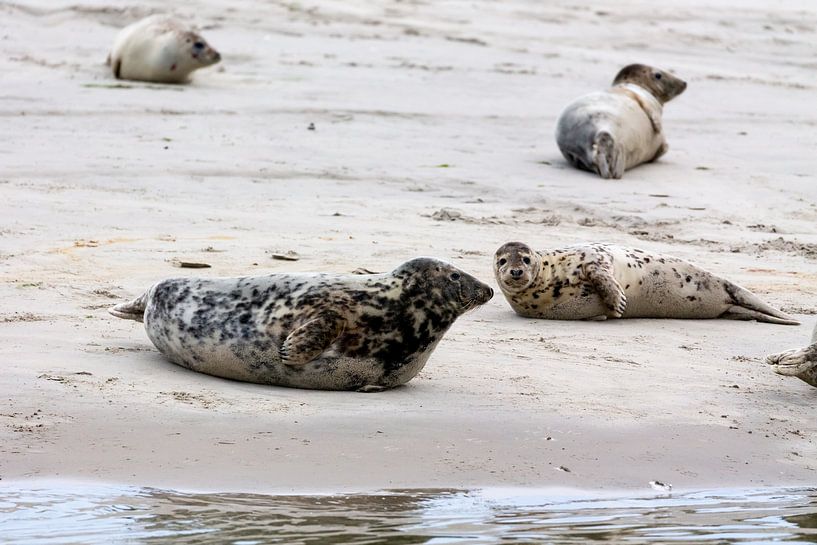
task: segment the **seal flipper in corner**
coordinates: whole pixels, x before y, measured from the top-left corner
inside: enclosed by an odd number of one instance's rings
[[[144,294],[130,302],[119,304],[109,309],[110,314],[119,318],[132,320],[140,322],[144,322],[144,315],[148,300],[149,292],[145,292]]]
[[[752,320],[783,325],[800,325],[800,322],[796,320],[792,317],[772,307],[761,300],[755,295],[746,289],[739,286],[728,281],[724,281],[724,289],[734,304],[720,317],[741,320]]]
[[[772,366],[775,373],[785,376],[793,376],[802,380],[813,387],[817,387],[817,325],[812,336],[810,345],[801,349],[794,349],[771,355],[766,357],[766,363]]]
[[[340,335],[344,331],[345,322],[339,315],[333,312],[325,312],[319,316],[309,321],[290,332],[281,346],[280,351],[282,362],[290,366],[304,365],[315,359],[331,345]]]

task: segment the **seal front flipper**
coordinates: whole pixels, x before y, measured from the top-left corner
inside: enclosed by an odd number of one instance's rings
[[[793,349],[781,353],[770,355],[766,357],[766,363],[773,366],[776,373],[786,376],[797,376],[812,369],[817,369],[817,343],[802,349]]]
[[[315,359],[329,347],[341,334],[345,326],[345,321],[335,312],[325,312],[316,318],[312,319],[290,332],[280,348],[281,359],[284,364],[294,366],[306,364]]]
[[[660,158],[662,156],[667,152],[669,148],[668,143],[664,140],[661,144],[656,152],[656,153],[649,162],[653,162]]]
[[[615,278],[610,270],[596,262],[588,264],[584,267],[586,279],[592,286],[595,291],[601,298],[603,303],[608,310],[609,314],[607,316],[614,318],[621,318],[626,310],[627,302],[626,296],[621,286]]]

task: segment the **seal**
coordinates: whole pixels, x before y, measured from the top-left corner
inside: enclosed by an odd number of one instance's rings
[[[308,389],[379,391],[406,383],[420,371],[447,330],[460,315],[489,301],[494,290],[470,275],[446,263],[430,258],[417,258],[404,263],[390,273],[363,275],[303,273],[231,278],[178,278],[161,281],[135,300],[115,306],[110,311],[114,316],[144,322],[146,333],[157,349],[173,363],[206,374],[242,381]]]
[[[181,22],[171,17],[160,15],[152,15],[128,26],[117,35],[107,61],[116,79],[121,79],[163,83],[183,83],[194,70],[212,65],[220,61],[220,54],[214,49],[197,33],[189,29]]]
[[[797,377],[812,386],[817,388],[817,325],[815,325],[811,340],[811,344],[805,348],[788,350],[784,352],[767,356],[766,363],[772,366],[774,371],[780,375]]]
[[[557,143],[564,157],[577,168],[593,172],[606,179],[623,177],[624,171],[646,162],[653,162],[667,152],[668,146],[662,130],[662,113],[664,104],[682,93],[688,84],[668,72],[640,64],[631,64],[620,70],[609,90],[587,94],[577,99],[566,107],[558,119],[556,134]]]
[[[768,305],[746,289],[683,260],[642,250],[603,244],[583,244],[537,252],[522,242],[509,242],[500,247],[495,254],[494,269],[496,279],[510,306],[522,317],[571,320],[619,318],[725,318],[763,321],[777,324],[796,325],[800,322]]]

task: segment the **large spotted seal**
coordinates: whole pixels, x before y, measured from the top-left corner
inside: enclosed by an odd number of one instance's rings
[[[214,279],[180,278],[160,281],[136,300],[113,307],[112,315],[144,322],[147,335],[160,352],[174,363],[202,373],[243,381],[309,389],[374,391],[394,387],[409,381],[421,370],[446,331],[462,313],[485,303],[493,296],[493,289],[453,266],[430,258],[415,258],[389,273],[365,275],[308,274],[273,274],[265,276]]]
[[[804,381],[812,386],[817,387],[817,325],[815,325],[811,340],[811,344],[805,348],[788,350],[784,352],[767,356],[766,361],[770,365],[772,365],[775,372],[781,375],[788,376],[794,376]]]
[[[564,157],[576,167],[596,173],[603,178],[622,178],[624,171],[642,163],[655,161],[669,149],[662,128],[662,105],[682,93],[686,87],[686,82],[662,70],[639,64],[633,64],[622,69],[614,79],[612,89],[586,94],[568,105],[559,117],[556,134],[557,143]]]
[[[186,27],[182,22],[167,16],[153,15],[128,26],[117,35],[107,61],[117,79],[135,80],[162,83],[183,83],[194,70],[215,64],[221,59],[220,54],[207,43],[200,35]]]
[[[498,249],[495,255],[494,269],[497,282],[512,308],[524,317],[573,320],[615,318],[726,318],[752,320],[791,325],[799,324],[789,316],[771,307],[747,290],[681,259],[634,249],[602,244],[585,244],[538,252],[521,242],[509,242]]]

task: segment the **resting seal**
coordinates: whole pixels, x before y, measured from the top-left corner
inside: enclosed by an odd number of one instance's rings
[[[493,289],[449,264],[429,258],[416,258],[403,264],[390,273],[366,275],[305,274],[281,274],[236,278],[179,278],[160,281],[134,301],[116,306],[109,311],[115,316],[144,322],[149,340],[173,363],[210,375],[249,382],[310,389],[379,391],[406,383],[421,370],[446,331],[460,315],[487,302],[493,296]]]
[[[793,349],[780,353],[767,356],[766,363],[773,366],[775,372],[781,375],[788,376],[794,376],[804,381],[812,386],[817,387],[817,325],[816,325],[811,338],[811,344],[805,348],[797,349]]]
[[[662,105],[682,93],[686,87],[686,82],[664,71],[640,64],[633,64],[622,69],[614,79],[612,88],[606,91],[590,93],[579,98],[567,106],[558,119],[556,135],[557,143],[564,157],[576,167],[596,173],[603,178],[622,178],[624,171],[643,163],[656,160],[669,150],[662,129]]]
[[[116,78],[122,79],[164,83],[183,83],[194,70],[212,65],[220,61],[220,54],[215,50],[198,34],[189,29],[178,20],[162,15],[153,15],[128,26],[119,32],[115,40],[107,62]]]
[[[520,242],[509,242],[498,249],[495,255],[494,268],[496,279],[509,304],[519,315],[534,318],[574,320],[616,318],[723,318],[755,320],[779,324],[798,325],[797,321],[768,305],[747,290],[681,259],[606,244],[585,244],[538,252]]]

